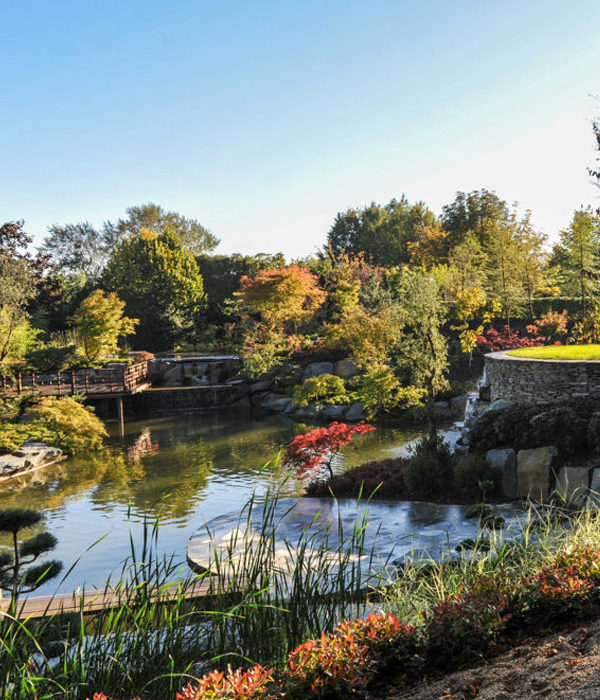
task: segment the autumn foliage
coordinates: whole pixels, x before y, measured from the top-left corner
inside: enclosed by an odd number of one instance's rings
[[[319,428],[298,436],[291,442],[286,451],[284,458],[284,463],[296,469],[294,477],[300,479],[311,476],[318,476],[325,468],[333,476],[331,465],[332,460],[342,447],[348,444],[355,434],[364,434],[373,431],[377,428],[363,422],[353,425],[333,421],[328,427]]]
[[[277,268],[259,271],[253,279],[243,275],[238,296],[249,306],[260,313],[265,322],[275,328],[283,328],[290,325],[294,327],[311,319],[326,299],[326,292],[319,288],[317,277],[305,268],[292,265],[288,267]]]

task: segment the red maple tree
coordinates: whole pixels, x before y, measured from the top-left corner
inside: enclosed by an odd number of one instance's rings
[[[319,428],[302,435],[298,435],[289,445],[284,456],[284,463],[295,468],[294,478],[301,479],[313,475],[317,475],[326,468],[332,478],[333,472],[331,466],[332,460],[342,447],[349,443],[355,434],[363,434],[377,430],[374,426],[362,422],[354,425],[336,422],[332,422],[328,427]]]

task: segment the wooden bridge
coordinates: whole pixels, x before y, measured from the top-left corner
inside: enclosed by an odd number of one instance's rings
[[[143,361],[130,366],[110,367],[100,369],[70,370],[52,373],[44,372],[33,372],[25,374],[20,373],[13,377],[5,375],[0,375],[0,396],[42,395],[47,396],[83,395],[97,398],[126,396],[137,393],[148,387],[148,361]]]

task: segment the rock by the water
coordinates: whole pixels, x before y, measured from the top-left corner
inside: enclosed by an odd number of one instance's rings
[[[589,500],[597,506],[600,506],[600,468],[594,468],[592,472],[591,482],[590,487]]]
[[[22,472],[51,464],[59,460],[63,457],[63,452],[58,448],[47,445],[40,441],[29,440],[25,442],[19,449],[12,454],[0,455],[0,476],[12,476]]]
[[[589,467],[562,467],[559,471],[556,482],[556,492],[569,503],[577,505],[583,505],[588,494],[589,476]]]
[[[306,367],[303,374],[303,380],[324,374],[332,374],[333,370],[333,363],[325,361],[323,362],[315,362],[308,365]]]
[[[515,450],[510,448],[504,449],[494,449],[486,451],[486,462],[490,468],[495,474],[501,487],[502,494],[506,497],[511,498],[517,498],[517,456]]]
[[[548,497],[553,464],[558,454],[556,447],[552,446],[545,446],[539,448],[520,450],[517,455],[517,496],[521,498],[530,498],[534,500],[546,500]]]
[[[512,407],[514,404],[510,401],[506,399],[497,399],[489,404],[489,406],[483,411],[486,413],[494,411],[501,410]]]
[[[319,405],[306,405],[298,408],[295,414],[296,417],[300,417],[317,420],[321,418],[323,414],[322,407]]]
[[[270,379],[264,379],[250,384],[250,392],[252,393],[263,392],[268,391],[271,387],[274,382]]]
[[[462,394],[464,395],[457,396],[450,399],[449,403],[451,416],[456,419],[463,419],[465,415],[466,406],[469,396],[468,394]]]
[[[350,421],[357,421],[364,420],[365,416],[364,410],[364,406],[362,402],[356,402],[350,406],[345,416],[345,420]]]
[[[324,407],[323,411],[323,415],[328,418],[332,420],[338,420],[343,417],[348,407],[344,405],[330,405]]]
[[[286,395],[271,393],[264,398],[261,404],[261,409],[277,412],[285,412],[291,404],[293,405],[292,399]]]
[[[350,377],[357,375],[360,371],[353,361],[347,359],[337,361],[333,365],[333,374],[343,378]]]
[[[448,401],[444,401],[440,400],[433,403],[433,411],[436,418],[442,420],[449,419],[451,416],[450,409],[450,405]]]

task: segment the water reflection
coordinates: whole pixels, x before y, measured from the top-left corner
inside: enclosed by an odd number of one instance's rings
[[[289,470],[276,463],[277,454],[295,435],[314,427],[296,423],[282,416],[256,417],[247,412],[221,412],[145,420],[127,424],[125,438],[113,436],[103,452],[73,458],[53,467],[20,477],[4,484],[0,496],[0,507],[31,507],[43,509],[47,516],[46,527],[60,539],[56,555],[69,565],[94,541],[106,534],[105,538],[85,556],[82,563],[60,588],[69,590],[85,581],[100,585],[105,578],[128,554],[130,530],[135,541],[140,535],[140,524],[144,518],[161,517],[160,543],[165,552],[180,555],[184,560],[187,537],[204,521],[240,509],[255,490],[259,493],[282,484],[284,495],[300,495],[303,485],[289,478]],[[371,459],[389,457],[392,450],[416,434],[395,429],[384,428],[356,439],[336,461],[334,467],[338,471]],[[0,539],[0,546],[9,541]]]

